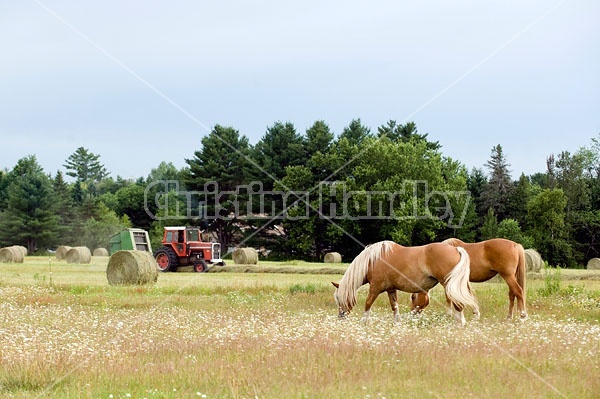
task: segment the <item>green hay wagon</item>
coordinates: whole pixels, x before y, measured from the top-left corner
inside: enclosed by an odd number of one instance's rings
[[[152,253],[152,251],[148,233],[144,229],[131,228],[129,229],[125,229],[111,236],[109,240],[109,253],[111,255],[120,250],[135,250],[146,251]]]

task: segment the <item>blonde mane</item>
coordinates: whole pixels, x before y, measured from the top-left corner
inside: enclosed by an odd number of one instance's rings
[[[382,257],[387,251],[391,250],[396,243],[392,241],[382,241],[367,246],[351,263],[339,283],[339,287],[336,291],[336,300],[339,306],[342,311],[348,312],[356,305],[356,291],[363,285],[369,269],[370,265],[373,265],[375,261]]]

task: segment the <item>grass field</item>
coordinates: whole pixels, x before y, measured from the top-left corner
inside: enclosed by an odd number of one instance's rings
[[[465,328],[458,327],[445,313],[442,305],[443,291],[437,286],[432,292],[432,305],[420,316],[404,315],[399,323],[393,323],[386,296],[380,296],[374,306],[371,320],[365,325],[360,318],[367,287],[360,289],[359,306],[346,320],[337,320],[330,281],[339,281],[341,274],[307,274],[305,269],[318,269],[331,266],[304,262],[260,264],[265,267],[302,269],[304,274],[278,273],[161,273],[155,287],[109,287],[105,273],[108,258],[94,257],[91,265],[70,265],[47,258],[28,257],[24,264],[0,264],[0,398],[414,398],[600,398],[600,273],[582,270],[551,271],[528,279],[528,308],[530,317],[526,322],[504,320],[508,304],[507,287],[502,283],[486,283],[474,285],[483,315],[480,321],[469,320]],[[408,311],[408,294],[400,294],[401,310]]]

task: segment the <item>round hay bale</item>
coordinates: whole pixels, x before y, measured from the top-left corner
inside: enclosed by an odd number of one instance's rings
[[[587,265],[587,269],[590,270],[600,270],[600,258],[592,258],[588,261]]]
[[[59,260],[64,260],[66,256],[66,253],[73,247],[67,246],[59,246],[56,251],[56,259]]]
[[[10,247],[0,248],[0,263],[23,263],[24,257],[22,253],[21,249],[12,246]]]
[[[65,258],[68,264],[89,264],[91,261],[91,251],[86,247],[73,247],[66,253]]]
[[[540,254],[534,249],[525,249],[524,253],[526,264],[526,268],[527,272],[533,272],[538,273],[543,267],[543,261]]]
[[[23,257],[27,256],[28,252],[27,248],[25,246],[21,246],[17,245],[12,247],[17,248],[22,252],[23,256]]]
[[[254,248],[236,248],[233,252],[232,257],[235,264],[258,264],[258,254]]]
[[[105,248],[97,248],[93,250],[93,256],[109,256],[108,250]]]
[[[342,261],[342,259],[341,254],[340,254],[336,252],[329,252],[331,253],[326,253],[324,257],[324,263],[341,263]]]
[[[156,283],[158,278],[158,270],[155,258],[149,252],[133,250],[122,250],[116,252],[110,257],[107,268],[107,278],[110,285],[147,285]]]

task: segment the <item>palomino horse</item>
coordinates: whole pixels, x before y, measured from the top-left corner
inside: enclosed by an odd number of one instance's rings
[[[387,291],[395,320],[399,319],[396,289],[409,293],[426,292],[439,283],[443,285],[448,298],[457,312],[454,316],[461,325],[465,324],[463,309],[466,305],[478,311],[478,303],[469,288],[469,256],[463,248],[456,248],[440,243],[436,243],[414,247],[404,247],[392,241],[383,241],[368,246],[352,261],[339,283],[332,283],[336,288],[334,296],[341,318],[349,313],[356,304],[356,292],[362,285],[369,283],[370,287],[365,306],[364,320],[368,319],[373,302],[383,292]]]
[[[509,288],[509,304],[508,319],[512,319],[515,297],[516,299],[521,319],[527,319],[526,302],[526,267],[523,247],[519,244],[506,239],[497,238],[475,243],[467,243],[455,238],[450,238],[441,243],[464,248],[469,254],[471,263],[470,268],[470,282],[484,282],[499,274],[505,281]],[[429,303],[428,293],[423,291],[411,295],[411,311],[420,312]]]

